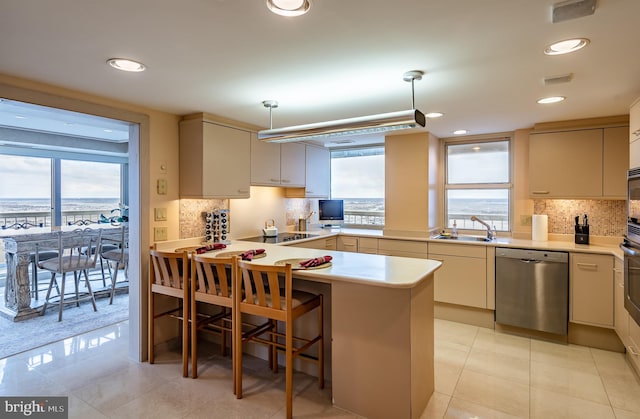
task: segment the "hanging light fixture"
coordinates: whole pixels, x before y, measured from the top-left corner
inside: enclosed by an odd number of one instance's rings
[[[308,12],[310,8],[310,0],[266,0],[266,3],[269,10],[274,13],[283,16],[299,16],[304,14]]]
[[[263,105],[270,109],[270,129],[258,131],[258,139],[267,142],[291,142],[324,138],[330,138],[370,134],[415,128],[424,127],[426,123],[425,115],[415,108],[414,80],[421,80],[424,72],[416,70],[407,72],[403,75],[403,79],[412,84],[412,108],[407,110],[331,121],[273,129],[272,121],[272,109],[279,105],[274,101],[264,101]]]

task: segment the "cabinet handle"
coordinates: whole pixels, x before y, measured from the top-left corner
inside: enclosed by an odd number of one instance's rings
[[[306,193],[311,194],[315,193],[313,192],[315,191],[309,190],[307,188]]]
[[[628,345],[628,349],[630,353],[634,356],[636,356],[636,357],[640,355],[640,353],[637,352],[634,347],[630,345],[629,347]]]
[[[597,269],[598,267],[598,265],[597,264],[587,263],[577,263],[577,266],[580,267],[588,269]]]
[[[618,268],[614,268],[614,272],[616,273],[620,273],[624,271],[623,270]]]
[[[633,132],[632,134],[635,136],[639,135],[640,133],[640,129],[634,131]]]
[[[624,288],[624,283],[618,283],[618,286],[622,288]]]
[[[273,182],[280,182],[280,179],[271,178],[270,181]]]
[[[250,192],[247,190],[238,189],[238,193],[245,194]]]
[[[287,179],[282,179],[281,182],[284,183],[290,183],[291,181]]]
[[[530,193],[535,194],[541,194],[539,195],[545,194],[549,194],[549,191],[533,191]]]

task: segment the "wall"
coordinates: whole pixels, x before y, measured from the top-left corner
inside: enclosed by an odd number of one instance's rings
[[[431,197],[435,199],[437,188],[435,176],[435,168],[430,168],[431,154],[437,154],[437,139],[428,133],[413,133],[409,134],[390,135],[385,137],[385,234],[399,234],[420,237],[426,237],[437,221],[438,207]]]

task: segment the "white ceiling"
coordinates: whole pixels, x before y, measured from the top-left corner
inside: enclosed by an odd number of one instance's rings
[[[269,13],[263,0],[113,0],[97,2],[82,0],[41,1],[2,1],[0,5],[0,72],[179,114],[206,112],[267,128],[270,115],[260,102],[272,98],[281,104],[273,113],[273,128],[411,109],[411,85],[401,79],[407,70],[425,70],[426,76],[415,84],[416,108],[424,112],[441,111],[446,116],[427,121],[427,129],[439,137],[450,137],[453,130],[464,128],[475,134],[511,131],[539,122],[627,114],[631,102],[640,95],[640,34],[637,23],[640,16],[640,0],[598,0],[595,15],[553,24],[550,18],[554,0],[315,0],[308,15],[289,19]],[[542,51],[547,44],[572,37],[587,37],[592,41],[586,49],[566,56],[545,56]],[[111,56],[138,59],[149,67],[144,73],[120,73],[105,64]],[[542,78],[574,73],[571,83],[545,86]],[[560,94],[568,98],[562,103],[544,106],[536,104],[538,97]]]

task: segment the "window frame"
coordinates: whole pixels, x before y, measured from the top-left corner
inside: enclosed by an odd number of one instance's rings
[[[349,147],[330,148],[330,161],[332,161],[334,152],[356,152],[360,150],[373,149],[381,149],[383,153],[377,153],[372,155],[382,155],[386,160],[386,149],[384,144],[368,144],[364,145]],[[346,227],[364,229],[371,229],[382,230],[385,225],[383,224],[356,224],[346,222],[347,216],[345,207],[345,220],[342,225]],[[341,197],[333,197],[333,186],[334,174],[332,169],[331,173],[330,188],[330,199],[345,199]],[[384,191],[387,186],[385,183],[383,190],[383,204],[386,197]]]
[[[441,153],[443,165],[442,186],[442,210],[443,217],[442,224],[444,229],[453,227],[448,224],[449,220],[448,207],[448,191],[453,190],[488,190],[503,189],[508,191],[508,228],[505,230],[497,230],[500,232],[512,234],[513,228],[514,200],[514,157],[513,134],[509,133],[501,133],[499,134],[493,134],[474,136],[469,136],[462,138],[443,138],[442,141]],[[448,145],[475,144],[497,142],[506,141],[508,149],[508,181],[500,183],[463,183],[449,184],[448,149]],[[464,230],[470,233],[476,233],[480,231],[484,231],[484,225],[480,229],[462,228],[458,225],[458,231]]]

